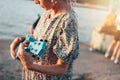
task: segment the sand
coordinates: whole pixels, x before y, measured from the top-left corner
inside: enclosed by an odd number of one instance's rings
[[[111,61],[109,59],[105,59],[103,54],[101,52],[95,51],[91,52],[88,50],[89,46],[83,43],[80,43],[80,54],[77,59],[78,60],[75,60],[73,68],[73,79],[71,80],[120,80],[120,65],[116,65]],[[21,80],[21,74],[22,66],[20,62],[18,61],[13,61],[10,56],[9,49],[9,45],[10,47],[11,40],[0,40],[0,80]]]

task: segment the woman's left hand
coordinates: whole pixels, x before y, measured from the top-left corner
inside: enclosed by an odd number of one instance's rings
[[[32,66],[34,60],[32,56],[31,57],[30,53],[27,53],[24,48],[25,47],[23,43],[20,43],[18,50],[18,57],[19,57],[22,64],[25,69],[30,69]]]

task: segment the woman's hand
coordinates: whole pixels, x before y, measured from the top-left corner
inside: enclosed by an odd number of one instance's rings
[[[23,42],[24,46],[24,47],[28,47],[30,42],[26,40]]]
[[[45,74],[51,75],[55,75],[56,76],[65,74],[68,69],[69,64],[68,66],[68,64],[64,64],[63,65],[62,60],[58,59],[58,60],[57,64],[51,65],[40,65],[36,63],[35,64],[34,58],[29,54],[31,53],[27,53],[24,48],[25,47],[23,43],[20,43],[18,50],[18,56],[22,64],[26,71],[29,70],[35,71],[38,72]]]
[[[17,59],[16,58],[16,52],[15,51],[17,47],[23,39],[23,37],[16,37],[12,42],[10,45],[10,53],[13,60]]]
[[[34,60],[32,56],[31,57],[30,53],[27,53],[24,48],[26,46],[22,43],[20,43],[18,50],[18,54],[17,52],[19,59],[20,57],[20,60],[22,64],[25,69],[30,69],[32,65]]]

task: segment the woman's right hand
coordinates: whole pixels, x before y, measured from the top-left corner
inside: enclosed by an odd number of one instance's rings
[[[16,58],[16,52],[15,51],[17,47],[20,43],[21,42],[23,41],[23,37],[16,37],[12,42],[10,45],[10,54],[13,60],[17,59]]]

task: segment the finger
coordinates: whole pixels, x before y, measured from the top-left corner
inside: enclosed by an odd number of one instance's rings
[[[23,44],[21,42],[20,45],[19,45],[17,54],[20,59],[20,60],[24,58],[24,49],[22,47]]]
[[[16,38],[12,41],[12,42],[10,46],[10,54],[13,60],[17,59],[16,58],[16,54],[15,50],[19,44],[21,39],[22,38],[18,37]]]
[[[25,52],[23,43],[20,43],[18,51],[18,55],[22,64],[25,69],[27,69],[28,64],[27,59],[26,52]]]
[[[28,47],[30,42],[28,41],[24,41],[23,43],[25,47]]]
[[[19,43],[24,41],[25,39],[25,37],[19,37],[15,38],[13,42],[18,44]]]
[[[14,50],[10,50],[10,54],[13,60],[17,59],[16,58],[16,54]]]
[[[10,47],[12,50],[15,50],[18,45],[19,45],[20,38],[18,37],[14,39],[11,44]]]
[[[15,43],[19,43],[22,39],[20,37],[16,37],[18,38],[15,38],[13,42]]]
[[[21,55],[21,54],[18,50],[18,55],[20,60],[22,64],[25,69],[28,69],[26,68],[27,64],[27,63],[23,55]]]
[[[24,48],[23,43],[20,43],[17,54],[18,54],[18,58],[19,57],[21,62],[24,63],[25,61],[25,52],[23,48],[23,46]]]
[[[10,46],[10,54],[13,60],[15,60],[16,56],[16,51],[15,53],[16,46],[13,42]]]
[[[24,46],[22,42],[21,44],[20,42],[19,49],[20,54],[24,54],[25,52]]]

